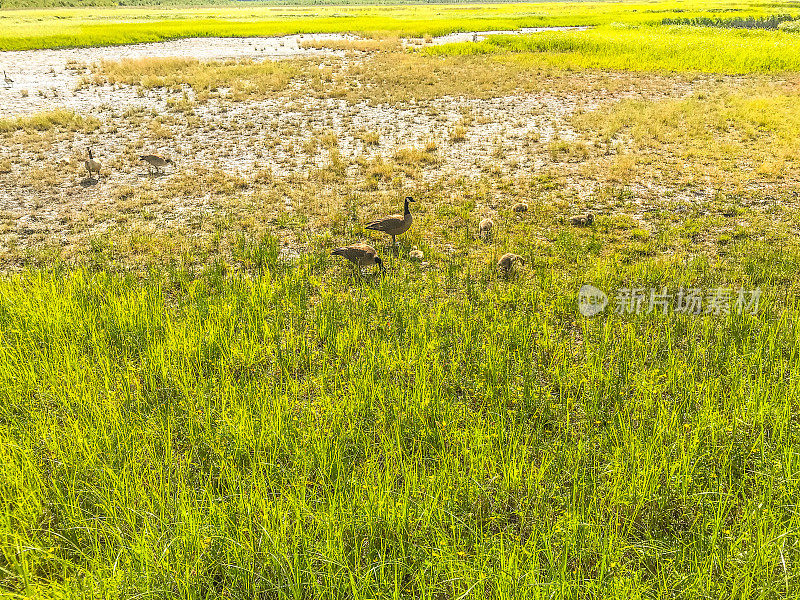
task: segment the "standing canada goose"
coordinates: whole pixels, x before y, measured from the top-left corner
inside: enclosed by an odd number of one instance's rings
[[[15,82],[6,74],[5,70],[3,71],[4,75],[4,81],[6,86],[9,87]]]
[[[85,160],[84,164],[90,178],[94,172],[99,176],[101,169],[101,164],[97,161],[93,159],[93,154],[91,148],[88,148],[88,159]]]
[[[172,159],[156,155],[141,155],[139,160],[146,162],[148,166],[148,173],[151,173],[154,169],[156,173],[161,172],[163,173],[163,167],[168,164],[172,164],[173,163]]]
[[[575,215],[570,218],[570,223],[574,226],[591,226],[593,222],[594,215],[592,213],[588,213],[584,215]]]
[[[392,244],[395,249],[397,253],[396,242],[396,236],[403,234],[411,227],[413,218],[409,210],[409,203],[416,201],[408,195],[404,202],[404,214],[394,214],[378,220],[368,223],[365,228],[386,233],[392,237]]]
[[[381,271],[385,271],[382,259],[377,254],[375,249],[368,245],[362,243],[358,243],[349,246],[336,248],[331,253],[331,255],[343,257],[357,266],[359,270],[363,267],[367,267],[377,265]]]
[[[525,260],[520,256],[516,254],[512,253],[507,253],[502,256],[498,262],[498,267],[504,272],[508,272],[518,261],[521,265],[525,265]]]
[[[493,221],[489,218],[485,218],[480,222],[479,227],[479,234],[481,238],[486,239],[490,236],[494,225]]]

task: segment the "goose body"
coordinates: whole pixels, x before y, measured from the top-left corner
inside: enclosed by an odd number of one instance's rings
[[[385,270],[381,259],[374,248],[366,244],[358,243],[349,246],[341,247],[335,249],[330,253],[335,256],[341,256],[354,264],[359,268],[377,265],[381,270]]]
[[[155,172],[163,172],[163,167],[173,162],[170,158],[166,158],[158,155],[141,155],[139,160],[146,162],[148,166],[148,173],[155,169]]]
[[[570,223],[574,226],[588,226],[592,225],[594,216],[592,213],[588,213],[584,215],[575,215],[570,218]]]
[[[373,221],[364,226],[368,229],[382,232],[391,236],[393,246],[396,246],[396,236],[400,235],[408,231],[412,224],[413,218],[409,208],[409,203],[415,200],[410,197],[406,197],[404,203],[404,213],[390,215],[384,218]]]
[[[99,176],[101,169],[101,164],[97,161],[93,159],[93,153],[90,147],[88,150],[88,159],[84,160],[85,167],[90,177],[95,173]]]
[[[507,253],[502,256],[498,262],[498,267],[502,270],[506,272],[513,267],[516,263],[525,264],[525,260],[520,256],[516,254],[512,253]]]

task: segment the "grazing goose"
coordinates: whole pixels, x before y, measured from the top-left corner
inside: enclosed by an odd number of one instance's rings
[[[3,71],[4,75],[4,81],[6,86],[9,87],[15,82],[6,74],[5,70]]]
[[[574,226],[591,226],[593,222],[594,215],[592,213],[588,213],[584,215],[575,215],[570,218],[570,223]]]
[[[378,220],[368,223],[365,228],[386,233],[392,237],[392,244],[395,248],[395,252],[397,252],[396,245],[396,236],[403,234],[411,227],[413,218],[409,210],[409,203],[416,201],[409,196],[405,198],[404,205],[404,214],[394,214]]]
[[[163,167],[168,164],[172,164],[173,163],[172,159],[163,157],[156,155],[141,155],[139,160],[146,162],[148,166],[148,173],[152,172],[154,169],[156,173],[161,172],[163,173]]]
[[[93,159],[93,153],[90,147],[88,150],[88,159],[85,160],[84,164],[90,178],[94,172],[99,176],[101,169],[101,164],[97,161]]]
[[[479,233],[480,237],[484,239],[488,238],[491,234],[494,224],[492,220],[487,217],[480,222],[479,227]]]
[[[335,256],[342,256],[357,266],[359,270],[363,267],[367,267],[377,265],[381,271],[385,271],[382,259],[377,254],[375,249],[368,245],[362,243],[358,243],[349,246],[336,248],[330,253]]]
[[[518,213],[525,212],[529,209],[528,208],[527,204],[523,203],[518,203],[513,206],[513,211]]]
[[[503,272],[507,272],[518,262],[523,265],[525,264],[524,258],[516,254],[512,253],[507,253],[502,256],[498,262],[498,266]]]

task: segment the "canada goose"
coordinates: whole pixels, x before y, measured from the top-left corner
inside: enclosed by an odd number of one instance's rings
[[[88,150],[88,159],[85,160],[84,164],[90,178],[94,172],[99,176],[101,169],[101,164],[93,159],[93,153],[90,147]]]
[[[172,164],[173,163],[172,159],[163,157],[156,155],[141,155],[139,160],[146,162],[148,166],[148,173],[152,172],[154,169],[156,173],[163,172],[163,167],[168,164]]]
[[[359,268],[377,265],[381,271],[385,271],[382,259],[377,254],[375,249],[368,245],[362,243],[358,243],[349,246],[336,248],[331,253],[331,255],[343,257],[354,264]]]
[[[9,87],[15,82],[6,74],[5,70],[3,71],[4,75],[4,81],[6,86]]]
[[[484,239],[488,238],[491,234],[494,224],[492,220],[487,217],[480,222],[479,227],[479,231],[480,237]]]
[[[570,223],[574,226],[591,226],[593,222],[594,215],[592,213],[588,213],[584,215],[575,215],[570,218]]]
[[[389,234],[392,238],[392,244],[396,252],[396,236],[403,234],[411,227],[413,218],[409,210],[409,203],[416,201],[408,195],[404,202],[404,214],[394,214],[378,220],[368,223],[365,227],[368,229],[383,232]]]
[[[518,213],[525,212],[529,209],[528,208],[527,204],[523,203],[518,203],[513,206],[513,211]]]
[[[512,253],[507,253],[502,256],[498,262],[498,266],[502,271],[507,272],[518,262],[523,265],[525,264],[525,260],[520,256],[516,254]]]

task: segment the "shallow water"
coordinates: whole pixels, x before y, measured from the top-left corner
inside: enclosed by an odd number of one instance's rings
[[[492,35],[519,35],[552,31],[582,31],[590,28],[583,25],[579,27],[551,27],[529,28],[522,28],[518,30],[458,32],[433,38],[428,44],[434,45],[461,42],[481,41]]]

